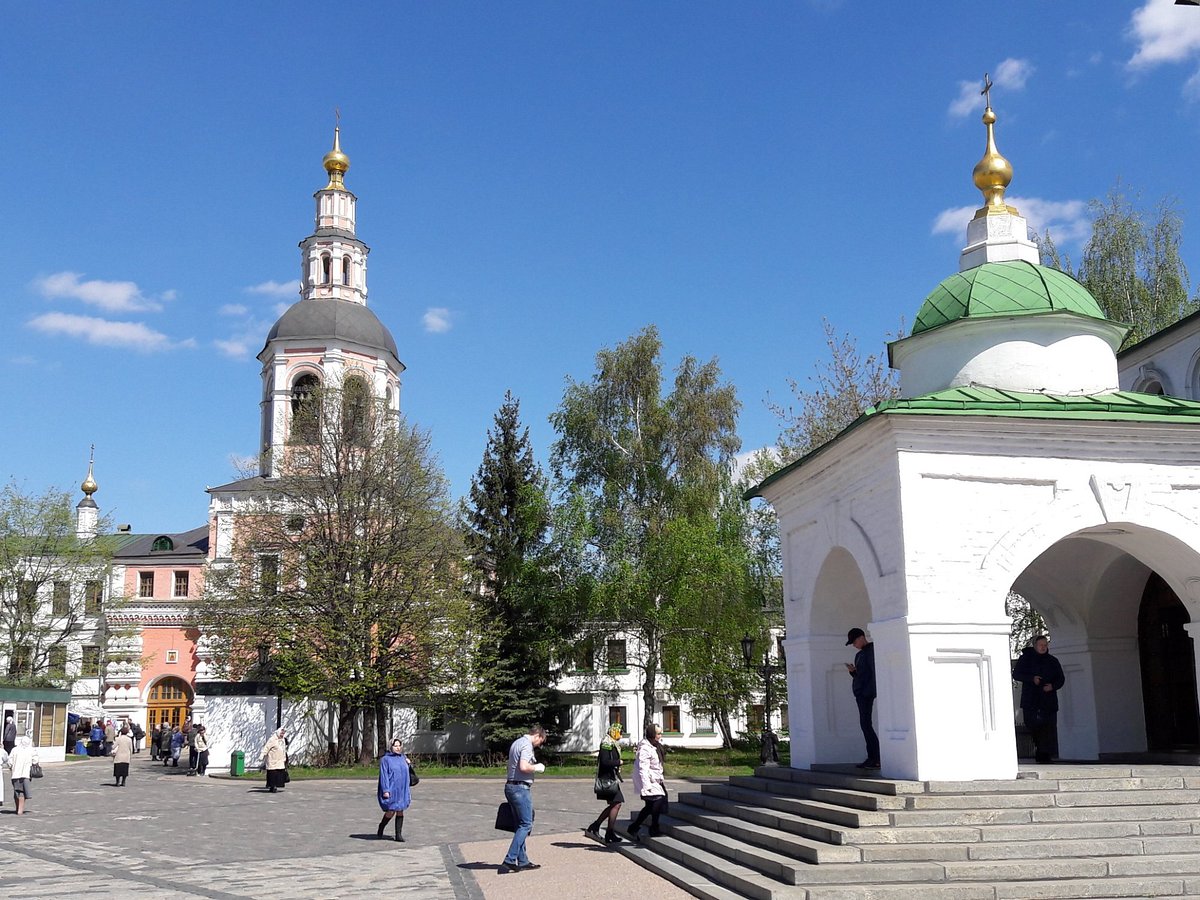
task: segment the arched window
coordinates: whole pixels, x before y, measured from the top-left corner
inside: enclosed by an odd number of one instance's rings
[[[152,551],[167,551],[175,549],[172,539],[169,537],[164,535],[156,538],[153,542],[152,547]]]
[[[351,259],[348,255],[342,257],[342,284],[348,286],[351,284],[350,276],[351,270]]]
[[[291,405],[292,411],[292,427],[289,436],[292,442],[309,443],[315,442],[319,425],[318,404],[317,400],[313,395],[320,387],[320,380],[315,374],[307,373],[297,378],[293,385]]]
[[[321,256],[322,266],[322,284],[331,284],[331,258],[327,253]]]

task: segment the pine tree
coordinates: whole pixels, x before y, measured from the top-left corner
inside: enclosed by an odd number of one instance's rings
[[[477,601],[483,621],[483,635],[479,652],[479,708],[483,737],[490,750],[504,750],[534,722],[549,722],[559,702],[553,687],[549,651],[553,626],[537,560],[546,543],[549,515],[545,479],[533,453],[527,430],[520,425],[519,403],[509,391],[495,417],[481,465],[473,479],[464,520],[467,549],[477,576]]]

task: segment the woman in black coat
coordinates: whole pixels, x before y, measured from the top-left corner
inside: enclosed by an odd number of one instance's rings
[[[1059,707],[1057,693],[1065,685],[1065,676],[1058,660],[1048,653],[1048,638],[1043,634],[1034,639],[1034,645],[1025,649],[1013,669],[1013,678],[1022,684],[1020,704],[1026,725],[1030,730],[1035,746],[1035,760],[1040,763],[1048,763],[1058,755],[1056,718]]]
[[[602,822],[608,820],[604,838],[605,843],[613,844],[621,842],[621,838],[614,832],[618,813],[624,800],[620,787],[620,770],[622,763],[619,743],[621,738],[622,731],[620,723],[614,723],[610,725],[606,738],[602,742],[598,755],[597,780],[604,779],[611,780],[613,788],[611,792],[597,793],[597,798],[605,801],[607,805],[598,818],[584,830],[586,834],[599,839],[599,828]]]

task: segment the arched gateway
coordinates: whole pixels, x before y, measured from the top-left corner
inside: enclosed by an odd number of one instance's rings
[[[1046,617],[1067,678],[1059,727],[1063,758],[1168,750],[1197,743],[1196,668],[1191,630],[1200,613],[1200,402],[1119,390],[1115,352],[1128,329],[1107,319],[1082,284],[1042,265],[1024,219],[1003,201],[1012,169],[995,148],[991,107],[984,112],[988,147],[974,177],[987,202],[970,222],[958,272],[937,285],[917,314],[912,335],[889,345],[890,361],[901,374],[901,397],[872,408],[831,443],[772,475],[752,492],[767,499],[779,513],[784,561],[786,640],[793,766],[853,762],[864,750],[845,669],[847,628],[864,627],[875,645],[878,691],[876,713],[884,776],[928,780],[1014,778],[1017,769],[1006,596],[1015,589]]]

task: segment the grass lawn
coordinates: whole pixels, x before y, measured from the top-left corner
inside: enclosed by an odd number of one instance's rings
[[[668,751],[665,767],[667,778],[708,777],[721,777],[752,774],[755,767],[760,764],[757,748],[737,749],[676,749]],[[504,765],[486,766],[464,759],[461,764],[443,759],[427,758],[417,753],[412,759],[421,777],[504,777]],[[586,754],[538,755],[548,761],[545,776],[590,778],[595,775],[596,757]],[[378,777],[378,766],[315,767],[289,767],[289,774],[296,779],[360,778],[373,779]],[[632,770],[632,748],[623,751],[627,776]],[[786,743],[780,746],[781,764],[788,765],[788,747]],[[264,778],[263,774],[256,770],[247,772],[246,778]]]

